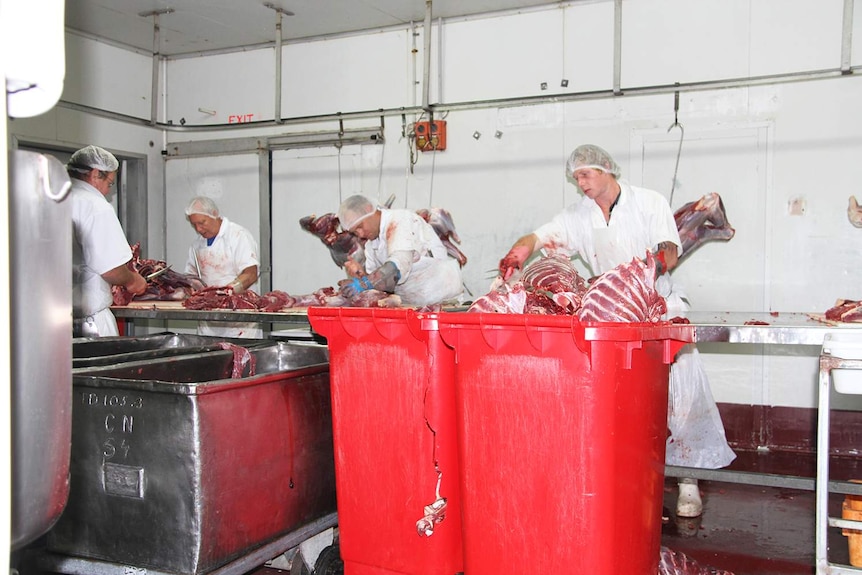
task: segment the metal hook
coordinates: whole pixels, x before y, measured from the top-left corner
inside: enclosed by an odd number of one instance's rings
[[[676,91],[674,98],[674,121],[668,129],[666,133],[670,133],[673,128],[678,127],[680,131],[680,135],[672,184],[669,199],[669,205],[672,205],[673,196],[677,183],[677,177],[682,145],[684,138],[684,126],[678,121],[679,101],[679,91]],[[680,84],[676,83],[677,87]]]

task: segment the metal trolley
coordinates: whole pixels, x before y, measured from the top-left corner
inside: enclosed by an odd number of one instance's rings
[[[843,354],[847,355],[857,355],[857,358],[838,357],[839,351],[829,348],[834,334],[826,335],[820,357],[816,473],[815,499],[816,531],[815,543],[816,547],[816,574],[822,575],[862,574],[862,568],[830,562],[828,558],[828,527],[834,527],[861,531],[858,536],[862,538],[862,521],[839,518],[829,516],[828,501],[830,492],[854,495],[862,494],[862,485],[843,481],[829,481],[829,470],[830,397],[835,378],[832,370],[862,370],[862,339],[859,340],[859,354]],[[862,384],[858,390],[852,389],[838,390],[843,393],[855,393],[862,394]],[[862,372],[858,376],[862,382]]]

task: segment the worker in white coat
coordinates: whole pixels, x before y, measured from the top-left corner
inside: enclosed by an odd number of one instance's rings
[[[116,180],[119,163],[115,156],[103,148],[91,145],[74,152],[66,166],[72,184],[69,196],[73,228],[73,314],[75,335],[93,337],[115,336],[119,334],[116,320],[109,308],[113,301],[112,286],[121,286],[134,295],[146,292],[146,280],[128,266],[133,254],[113,207],[107,199]]]
[[[667,273],[677,265],[681,242],[670,207],[664,197],[655,191],[633,186],[620,178],[620,168],[606,151],[593,144],[577,147],[571,154],[566,165],[567,176],[573,179],[585,196],[532,233],[519,239],[500,262],[500,273],[506,279],[523,266],[529,256],[538,249],[560,250],[570,255],[578,253],[597,276],[635,258],[643,258],[647,250],[654,251],[657,261],[656,289],[667,301],[668,317],[680,316],[689,309],[684,294]],[[670,370],[670,384],[668,426],[670,432],[666,447],[666,463],[670,465],[716,469],[727,465],[736,457],[726,442],[724,428],[696,347],[692,343],[681,350]],[[678,517],[696,517],[702,514],[702,502],[696,479],[683,478],[679,480]]]
[[[415,212],[404,209],[385,209],[376,207],[369,199],[361,195],[354,195],[343,201],[338,210],[339,221],[343,229],[364,240],[365,260],[364,267],[349,261],[345,268],[352,279],[342,281],[340,291],[344,297],[353,298],[363,291],[374,289],[399,295],[404,304],[412,306],[431,306],[455,299],[463,290],[460,266],[456,260],[449,257],[446,249],[432,227]]]
[[[199,276],[206,287],[228,287],[235,295],[256,287],[259,272],[258,245],[251,233],[243,227],[221,216],[217,205],[210,197],[198,196],[190,201],[185,211],[187,219],[198,235],[190,246],[184,273]],[[198,334],[223,337],[263,338],[263,331],[259,324],[254,322],[210,322],[200,321],[198,328]]]

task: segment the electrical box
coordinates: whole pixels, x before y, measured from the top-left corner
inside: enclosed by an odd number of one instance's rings
[[[446,149],[446,120],[435,120],[431,122],[417,122],[414,126],[414,131],[417,149],[424,152],[433,151],[442,151]]]

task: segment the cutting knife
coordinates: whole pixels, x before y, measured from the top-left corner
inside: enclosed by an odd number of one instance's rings
[[[193,255],[194,262],[198,277],[204,287],[207,285],[204,281],[202,277],[201,270],[197,255],[197,251],[193,249],[192,251]]]
[[[168,271],[171,267],[170,265],[167,266],[157,271],[152,273],[145,276],[145,280],[149,282],[150,281],[162,275]]]

